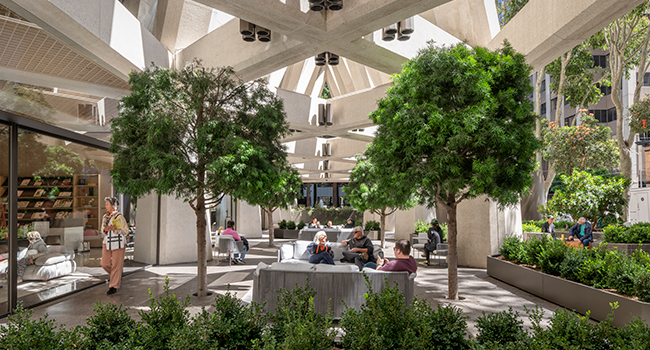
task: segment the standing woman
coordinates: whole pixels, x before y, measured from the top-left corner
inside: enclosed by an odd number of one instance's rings
[[[109,289],[107,295],[113,294],[119,289],[121,282],[126,243],[121,249],[112,250],[108,250],[106,246],[107,242],[106,237],[110,231],[121,235],[124,242],[128,233],[128,226],[126,221],[122,214],[117,211],[117,207],[119,203],[116,197],[105,197],[105,208],[107,212],[102,219],[101,229],[104,234],[104,239],[102,247],[101,267],[109,274]],[[117,230],[113,222],[118,219],[120,229]]]

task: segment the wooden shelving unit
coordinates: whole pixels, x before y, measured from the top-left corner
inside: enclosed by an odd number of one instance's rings
[[[74,188],[72,178],[60,177],[62,178],[18,178],[18,222],[24,225],[34,221],[44,220],[52,217],[60,219],[71,217],[73,206],[73,192]],[[6,202],[8,194],[6,190],[6,186],[4,186],[2,198]]]
[[[100,221],[101,205],[102,203],[99,198],[100,192],[100,174],[79,174],[74,176],[73,180],[74,186],[74,199],[73,197],[74,218],[84,218],[84,230],[100,230]]]

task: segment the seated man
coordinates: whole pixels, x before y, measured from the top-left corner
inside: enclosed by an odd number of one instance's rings
[[[583,217],[578,218],[578,223],[571,227],[569,232],[570,236],[569,236],[568,240],[573,240],[574,237],[578,238],[578,240],[582,243],[584,247],[588,247],[590,242],[593,242],[592,227],[590,223],[586,221],[587,220]]]
[[[354,225],[354,220],[353,220],[349,218],[347,221],[347,222],[344,226],[344,228],[352,228],[356,227]]]
[[[541,232],[545,232],[550,233],[550,234],[554,239],[555,237],[555,227],[553,223],[554,219],[553,215],[548,215],[547,218],[547,222],[543,223],[541,227]]]
[[[374,269],[384,271],[406,271],[410,273],[415,273],[417,269],[417,264],[414,258],[409,255],[411,248],[409,240],[402,239],[397,241],[395,244],[394,251],[396,259],[392,261],[388,261],[388,259],[379,258],[376,263],[370,262],[366,263],[365,266]]]
[[[349,240],[345,240],[340,243],[344,246],[349,245],[350,251],[342,251],[343,257],[340,262],[353,262],[362,270],[365,264],[370,261],[375,262],[376,261],[373,255],[373,245],[371,241],[367,236],[363,235],[363,230],[361,226],[356,226],[353,231],[354,237]]]

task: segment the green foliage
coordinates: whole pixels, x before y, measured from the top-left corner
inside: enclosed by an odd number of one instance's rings
[[[127,344],[132,340],[131,337],[137,327],[137,323],[127,314],[128,308],[124,309],[120,306],[110,303],[102,304],[97,302],[94,309],[95,315],[88,318],[86,322],[86,326],[81,329],[87,349],[93,349],[97,346],[108,348],[115,344]]]
[[[184,301],[178,301],[175,293],[169,293],[169,277],[166,277],[163,293],[156,299],[149,288],[149,309],[139,311],[142,323],[138,330],[137,343],[147,349],[168,349],[168,343],[174,338],[177,331],[183,329],[189,323],[189,312],[186,308],[190,305],[190,298],[188,295]]]
[[[356,211],[353,207],[346,206],[342,207],[321,207],[318,203],[313,207],[308,208],[302,205],[292,209],[297,211],[307,212],[308,216],[312,217],[316,214],[320,214],[334,221],[341,220],[345,221],[348,217],[353,217]]]
[[[439,349],[468,349],[465,318],[459,309],[450,305],[443,307],[439,306],[435,312],[426,301],[414,300],[410,307],[406,307],[404,297],[396,287],[385,286],[380,293],[375,293],[366,275],[366,282],[369,292],[365,294],[366,302],[359,310],[347,308],[341,318],[340,325],[345,334],[342,339],[344,349],[411,349],[415,350],[430,349],[433,343]]]
[[[540,230],[541,228],[534,224],[530,224],[524,223],[522,226],[523,233],[524,232],[540,232]]]
[[[629,125],[631,130],[638,133],[645,133],[650,131],[650,98],[644,98],[637,102],[631,107],[629,108],[630,118]]]
[[[241,302],[234,294],[228,292],[224,295],[217,295],[213,304],[214,312],[208,312],[205,308],[192,318],[191,322],[180,329],[172,340],[169,348],[181,350],[234,349],[251,349],[254,343],[260,340],[268,318],[262,312],[262,307],[255,303],[249,305]]]
[[[282,220],[278,223],[278,228],[281,229],[286,229],[287,227],[287,221],[284,219]]]
[[[287,224],[286,228],[290,230],[295,230],[296,228],[297,227],[295,222],[293,221],[288,221]]]
[[[594,249],[575,249],[567,246],[561,241],[544,238],[540,239],[531,239],[525,242],[520,242],[516,237],[507,237],[500,250],[501,253],[506,260],[538,267],[545,273],[563,277],[574,281],[598,288],[605,288],[614,289],[621,293],[632,297],[636,296],[643,301],[650,301],[650,272],[650,255],[640,250],[630,257],[618,251],[609,251],[600,246]]]
[[[296,286],[292,291],[280,290],[278,297],[278,303],[274,313],[270,318],[271,324],[269,332],[278,349],[307,350],[328,350],[332,348],[336,332],[333,327],[331,315],[323,315],[316,312],[314,302],[315,291],[309,287],[309,279],[304,287]]]
[[[299,230],[303,229],[306,225],[304,221],[302,220],[301,219],[297,226],[298,231]]]
[[[14,315],[9,316],[7,324],[0,327],[0,349],[65,349],[60,342],[62,333],[57,333],[54,319],[49,321],[46,316],[37,320],[30,319],[34,311],[24,309],[19,302]]]
[[[603,231],[605,241],[611,243],[650,243],[650,223],[636,223],[628,227],[621,225],[610,225],[604,228]]]
[[[519,315],[518,312],[512,310],[512,307],[509,307],[508,311],[504,311],[490,314],[482,313],[482,316],[478,317],[476,321],[476,328],[480,331],[476,338],[477,344],[486,344],[503,345],[514,342],[520,341],[526,336],[523,327],[523,321],[518,319]]]
[[[417,233],[425,233],[427,232],[430,225],[424,221],[420,220],[418,220],[414,225],[414,232]]]
[[[542,135],[544,146],[543,157],[549,161],[558,173],[566,173],[571,174],[575,168],[580,170],[595,169],[607,169],[619,166],[619,155],[617,147],[614,141],[609,139],[611,129],[606,126],[599,125],[597,120],[591,116],[582,115],[582,125],[576,126],[562,126],[555,122],[550,122],[544,118],[543,122]]]
[[[507,1],[503,0],[496,0],[497,9],[498,11],[499,21],[502,29],[526,4],[527,4],[529,0],[511,0]]]
[[[49,146],[44,149],[44,152],[46,157],[46,161],[38,170],[33,173],[33,176],[72,176],[81,173],[84,164],[78,153],[71,150],[63,146],[56,145],[58,146]]]
[[[370,220],[366,222],[365,223],[364,231],[376,231],[380,230],[380,223],[377,221]]]
[[[547,211],[557,214],[569,214],[575,219],[582,217],[588,218],[594,225],[599,222],[599,219],[608,216],[622,216],[624,213],[624,208],[627,203],[626,196],[626,189],[629,184],[629,180],[622,177],[618,177],[606,179],[601,176],[596,176],[584,171],[576,171],[570,176],[562,176],[562,180],[567,186],[567,191],[557,191],[554,195],[552,199],[547,202]]]

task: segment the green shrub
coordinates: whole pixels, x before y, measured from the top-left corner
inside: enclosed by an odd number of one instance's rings
[[[169,341],[174,337],[176,332],[184,328],[189,323],[189,313],[186,309],[190,304],[190,298],[188,295],[184,301],[179,301],[174,293],[169,293],[169,278],[166,276],[162,294],[156,299],[149,288],[149,310],[143,310],[139,311],[142,323],[138,330],[138,335],[134,340],[140,345],[147,349],[167,349]]]
[[[635,263],[635,261],[627,257],[624,253],[617,251],[609,251],[605,257],[603,267],[607,268],[604,274],[604,281],[606,286],[617,290],[617,292],[630,296],[633,296],[634,292],[634,278],[637,273],[642,267]]]
[[[304,287],[297,286],[291,291],[279,290],[278,301],[274,314],[270,316],[271,325],[269,329],[269,337],[264,338],[266,342],[272,340],[276,347],[280,349],[305,350],[328,350],[332,348],[336,332],[333,327],[331,315],[323,315],[316,312],[314,302],[315,291],[309,287],[309,279]]]
[[[606,242],[615,243],[650,243],[650,223],[635,223],[628,228],[622,225],[611,225],[604,228],[603,232]]]
[[[573,249],[565,251],[565,257],[559,267],[560,276],[569,280],[575,281],[579,281],[579,270],[583,265],[585,261],[588,257],[587,251],[589,250],[581,249],[578,250]]]
[[[500,253],[506,260],[518,263],[524,261],[524,249],[523,245],[517,237],[512,236],[510,237],[506,237],[503,244],[500,249]]]
[[[480,331],[476,339],[478,344],[496,344],[503,345],[523,340],[526,336],[523,327],[523,321],[519,320],[519,314],[510,307],[507,311],[503,311],[498,313],[486,314],[484,311],[481,316],[476,319],[476,328]]]
[[[377,221],[370,220],[365,223],[364,231],[379,231],[380,229],[380,223]]]
[[[575,223],[571,221],[554,221],[554,223],[556,231],[568,231]]]
[[[576,251],[574,249],[569,247],[560,240],[555,240],[551,239],[545,241],[545,244],[541,245],[541,249],[539,253],[536,265],[545,273],[553,275],[560,275],[560,267],[565,259],[565,255],[569,249]]]
[[[604,275],[606,271],[604,267],[604,261],[601,259],[592,257],[585,260],[582,265],[578,268],[577,281],[598,288],[605,288]]]
[[[546,222],[547,220],[545,219],[541,219],[543,220],[524,220],[522,221],[522,225],[533,225],[537,227],[537,230],[528,232],[539,232],[541,229],[542,224]]]
[[[281,220],[278,224],[278,228],[281,229],[287,229],[287,221],[285,219]]]
[[[434,310],[427,301],[414,299],[412,302],[407,315],[412,321],[415,328],[414,343],[410,349],[430,349],[432,344],[435,344],[435,349],[448,350],[456,350],[467,349],[469,345],[466,332],[467,328],[466,317],[462,315],[462,310],[450,304],[443,306],[438,304],[436,309]]]
[[[0,327],[0,349],[66,349],[61,342],[61,334],[56,332],[55,320],[48,320],[46,316],[37,320],[30,319],[34,311],[22,308],[22,304],[19,303],[15,311],[15,314],[8,317],[8,321],[6,325]]]
[[[100,347],[105,348],[109,348],[114,345],[121,345],[128,344],[135,329],[137,329],[137,323],[127,314],[128,308],[123,309],[122,305],[118,306],[111,303],[102,304],[99,302],[95,304],[95,315],[88,318],[86,322],[86,326],[81,329],[85,339],[84,340],[87,349],[94,349]]]
[[[299,230],[302,230],[306,225],[304,221],[302,220],[301,219],[297,226],[298,231]]]
[[[175,335],[168,348],[182,350],[233,349],[251,349],[254,343],[258,342],[266,325],[267,317],[263,315],[261,306],[255,303],[249,305],[242,302],[228,291],[225,295],[217,295],[213,304],[214,312],[210,313],[204,308],[181,330]]]
[[[430,227],[430,224],[425,222],[421,220],[418,220],[414,225],[414,232],[417,233],[425,233],[427,232],[429,227]]]
[[[541,228],[533,224],[528,224],[524,223],[522,226],[523,233],[524,232],[541,232]]]
[[[287,226],[286,228],[290,230],[295,230],[296,228],[296,223],[293,221],[289,221],[287,222]]]
[[[525,242],[522,242],[524,249],[523,259],[522,263],[530,265],[535,266],[539,265],[540,256],[545,246],[549,240],[545,235],[540,238],[535,237]]]

